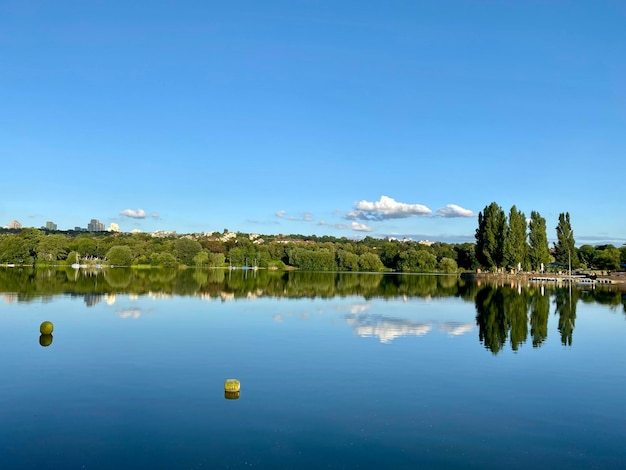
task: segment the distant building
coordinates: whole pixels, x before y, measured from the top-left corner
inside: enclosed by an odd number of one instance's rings
[[[54,223],[50,221],[47,221],[45,227],[47,230],[56,231],[57,229],[57,224]]]
[[[8,226],[9,229],[20,229],[22,228],[22,224],[19,221],[13,220],[12,219]]]
[[[98,220],[96,219],[91,219],[86,229],[90,232],[102,232],[106,230],[105,225]]]

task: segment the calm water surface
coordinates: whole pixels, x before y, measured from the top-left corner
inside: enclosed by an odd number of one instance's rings
[[[263,273],[107,274],[88,275],[69,272],[4,272],[0,274],[2,340],[0,344],[0,467],[9,469],[208,468],[583,468],[616,469],[626,467],[624,391],[626,387],[626,299],[620,291],[602,290],[584,291],[528,286],[478,286],[458,279],[419,276],[276,274]],[[228,377],[241,380],[241,394],[238,400],[225,400],[223,383]],[[46,319],[54,323],[53,344],[40,346],[39,324]]]

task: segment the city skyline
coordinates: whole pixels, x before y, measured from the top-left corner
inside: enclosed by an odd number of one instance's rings
[[[0,220],[3,226],[13,219],[37,228],[52,220],[63,231],[96,217],[107,227],[116,223],[123,232],[160,230],[181,233],[232,232],[424,239],[454,243],[474,240],[478,212],[495,200],[507,214],[513,204],[528,217],[533,209],[546,219],[548,238],[553,241],[559,213],[569,212],[577,244],[626,243],[626,227],[620,176],[626,167],[626,69],[619,60],[626,45],[625,7],[613,1],[553,3],[455,1],[451,2],[240,2],[235,5],[192,1],[179,4],[138,0],[131,5],[116,1],[100,4],[4,2],[0,7],[0,52],[4,60],[0,77],[0,150],[4,178],[0,190]]]

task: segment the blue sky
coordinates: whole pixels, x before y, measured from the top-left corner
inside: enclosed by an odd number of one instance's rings
[[[621,1],[468,1],[161,1],[58,1],[0,0],[0,226],[14,219],[37,228],[50,219],[62,229],[85,226],[93,217],[108,225],[115,221],[122,230],[197,232],[228,230],[269,234],[311,234],[353,237],[390,236],[447,241],[472,241],[479,211],[495,200],[507,213],[514,204],[528,216],[533,209],[546,218],[550,240],[560,212],[569,212],[577,243],[626,243],[624,172],[626,168],[626,3]]]

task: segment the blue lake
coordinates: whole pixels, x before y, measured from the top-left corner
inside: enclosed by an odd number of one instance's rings
[[[120,287],[99,274],[83,281],[96,283],[92,290],[60,288],[62,292],[14,291],[0,278],[0,323],[2,327],[0,346],[0,467],[9,469],[264,468],[408,468],[572,468],[625,469],[626,299],[621,292],[589,292],[527,286],[476,286],[459,280],[426,279],[427,290],[405,288],[416,280],[387,276],[347,275],[310,287],[294,273],[257,283],[241,278],[236,287],[227,280],[197,279],[195,290],[155,289]],[[40,346],[39,324],[46,320],[54,322],[52,344]],[[239,399],[225,399],[224,380],[238,378],[242,387]],[[376,289],[361,293],[363,286],[377,283]],[[37,286],[46,284],[36,275]]]

